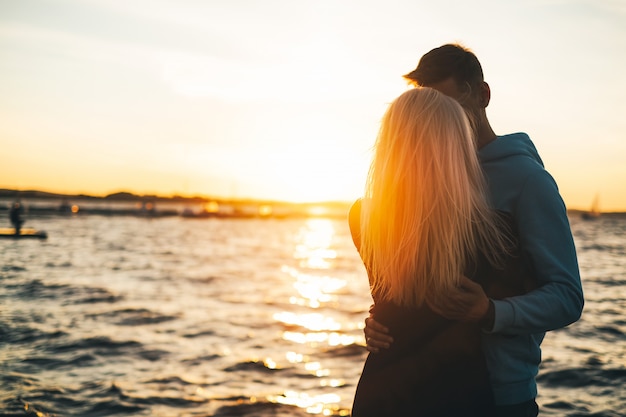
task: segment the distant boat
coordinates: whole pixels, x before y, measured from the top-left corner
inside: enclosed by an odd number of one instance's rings
[[[599,217],[600,215],[599,203],[599,199],[598,195],[596,195],[592,203],[590,210],[582,213],[582,218],[585,220],[593,220]]]
[[[20,233],[16,234],[14,228],[0,228],[0,238],[5,238],[20,239],[25,238],[46,239],[47,237],[47,232],[29,228],[24,228],[20,229]]]

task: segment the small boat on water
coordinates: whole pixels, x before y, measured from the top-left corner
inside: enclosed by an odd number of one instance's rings
[[[47,232],[30,228],[21,228],[19,234],[16,233],[14,228],[0,228],[0,238],[19,239],[27,238],[42,239],[47,239]]]
[[[598,195],[596,195],[592,203],[590,210],[582,213],[582,219],[585,220],[593,220],[599,217],[600,215],[599,203],[599,199]]]

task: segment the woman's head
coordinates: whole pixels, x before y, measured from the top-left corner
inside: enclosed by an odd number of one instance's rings
[[[417,87],[407,91],[393,101],[383,117],[367,182],[366,201],[362,214],[361,252],[372,275],[373,289],[385,297],[402,304],[421,304],[427,296],[438,297],[456,283],[466,264],[482,246],[485,240],[492,240],[494,225],[486,201],[482,173],[477,157],[471,128],[464,110],[455,100],[431,88]]]
[[[428,177],[432,180],[443,179],[446,175],[449,182],[458,179],[454,174],[461,168],[457,164],[472,165],[466,169],[473,171],[479,170],[473,136],[467,116],[457,101],[431,88],[417,87],[405,92],[392,102],[383,117],[376,145],[377,161],[385,160],[385,172],[398,170],[398,176],[410,180],[413,176]],[[404,181],[395,185],[409,185]]]

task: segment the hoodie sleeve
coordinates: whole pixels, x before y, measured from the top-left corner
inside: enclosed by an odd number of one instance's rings
[[[547,171],[541,170],[528,177],[525,182],[514,209],[523,255],[529,263],[538,281],[538,288],[524,295],[493,301],[495,309],[495,319],[491,333],[517,334],[540,333],[564,327],[578,320],[582,312],[584,301],[576,251],[565,206],[559,193],[556,183]]]

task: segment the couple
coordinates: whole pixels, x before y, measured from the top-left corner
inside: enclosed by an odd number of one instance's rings
[[[415,87],[394,100],[383,117],[364,197],[351,208],[349,222],[354,241],[367,271],[374,303],[365,330],[369,353],[356,391],[352,413],[353,417],[376,416],[450,417],[533,417],[538,415],[536,377],[541,359],[540,346],[546,331],[566,326],[579,319],[584,304],[575,248],[565,207],[555,184],[526,133],[498,136],[491,129],[485,111],[490,99],[490,88],[484,81],[480,64],[473,52],[453,43],[432,50],[422,57],[416,69],[405,76]]]

